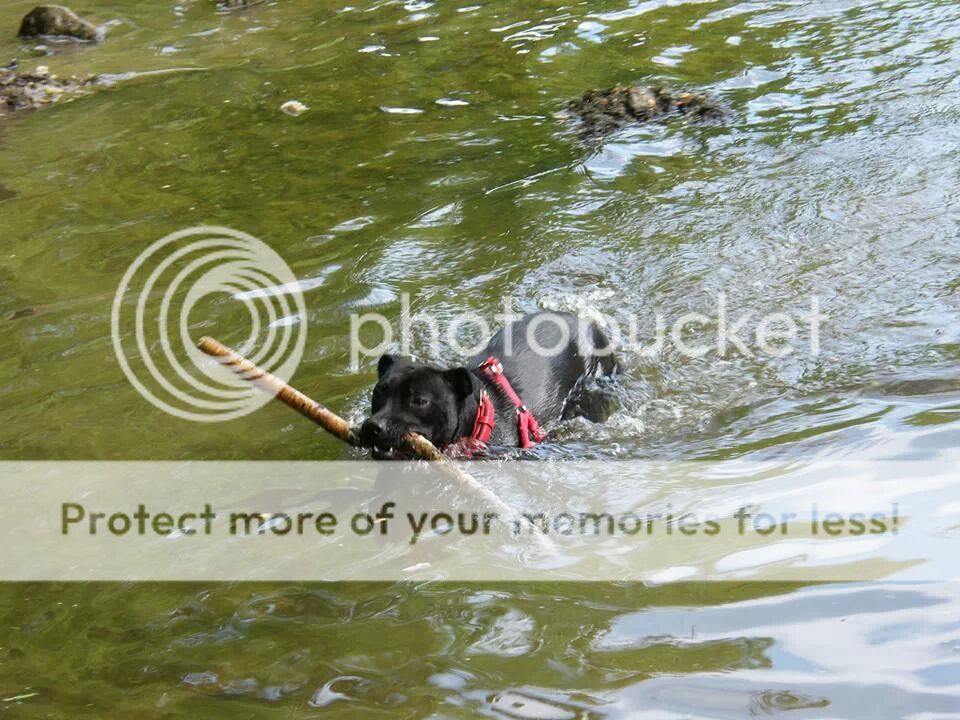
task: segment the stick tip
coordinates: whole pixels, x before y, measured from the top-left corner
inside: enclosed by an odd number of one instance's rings
[[[199,349],[208,354],[214,355],[219,354],[220,348],[223,346],[216,340],[209,336],[202,336],[197,345]]]

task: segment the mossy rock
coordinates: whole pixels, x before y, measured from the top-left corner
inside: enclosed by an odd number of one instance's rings
[[[80,79],[60,79],[41,68],[33,72],[17,72],[15,64],[0,69],[0,116],[15,111],[37,108],[52,104],[66,97],[85,93],[96,78]]]
[[[42,36],[68,37],[87,42],[94,42],[98,40],[99,34],[96,26],[80,17],[67,7],[55,5],[44,5],[35,7],[22,20],[19,31],[17,36],[26,38]]]
[[[686,92],[674,92],[665,88],[634,85],[630,86],[619,86],[604,90],[586,92],[582,97],[567,103],[564,114],[579,121],[581,136],[585,138],[601,138],[629,124],[650,122],[677,116],[684,116],[698,120],[714,121],[723,119],[727,113],[716,100],[705,94]]]

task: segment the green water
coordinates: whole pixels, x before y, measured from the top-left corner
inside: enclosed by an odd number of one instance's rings
[[[718,291],[735,311],[804,313],[815,295],[828,315],[819,355],[687,359],[670,350],[652,357],[625,343],[623,407],[604,426],[570,422],[541,453],[548,458],[934,458],[960,441],[960,349],[958,160],[960,156],[960,6],[945,0],[898,2],[710,2],[598,0],[590,3],[321,3],[286,0],[223,16],[206,0],[86,3],[73,9],[109,27],[105,43],[34,59],[11,35],[32,2],[6,0],[0,10],[0,54],[65,75],[143,73],[52,109],[0,118],[0,456],[4,459],[339,459],[352,454],[279,405],[225,424],[200,425],[170,417],[142,400],[115,361],[110,335],[111,302],[123,272],[146,246],[170,232],[197,225],[223,225],[255,235],[277,250],[300,280],[323,279],[305,293],[307,350],[293,382],[336,410],[360,418],[374,374],[372,360],[350,372],[350,313],[375,311],[396,319],[405,291],[416,306],[448,319],[468,309],[493,315],[508,293],[520,308],[563,307],[638,316],[641,338],[653,336],[654,314],[713,313]],[[49,584],[5,586],[0,593],[0,711],[15,717],[504,717],[618,717],[741,717],[791,711],[791,717],[953,717],[960,712],[960,596],[955,585],[860,584],[808,587],[728,582],[700,585],[249,585]],[[625,130],[601,146],[583,145],[553,113],[581,91],[635,81],[708,89],[730,107],[729,121],[705,127],[678,122]],[[232,343],[244,338],[243,312],[225,302],[212,308],[195,329]],[[788,476],[750,487],[773,496],[792,491]],[[278,109],[293,98],[311,109],[296,119]],[[520,703],[511,692],[538,698],[550,708]],[[438,362],[459,359],[442,348]]]

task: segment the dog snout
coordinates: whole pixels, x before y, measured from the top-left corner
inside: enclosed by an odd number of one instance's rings
[[[387,420],[383,418],[374,417],[367,418],[362,424],[360,430],[360,439],[364,446],[371,447],[382,447],[389,444],[389,424]]]

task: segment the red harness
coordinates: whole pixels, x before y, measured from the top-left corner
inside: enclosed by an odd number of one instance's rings
[[[498,358],[491,356],[478,367],[479,372],[492,382],[509,399],[516,409],[520,447],[526,449],[546,439],[546,433],[533,415],[523,403],[504,374],[502,365]],[[476,445],[485,446],[492,435],[495,423],[495,411],[494,406],[486,391],[482,389],[478,408],[471,434],[458,443],[459,447],[467,456]]]

